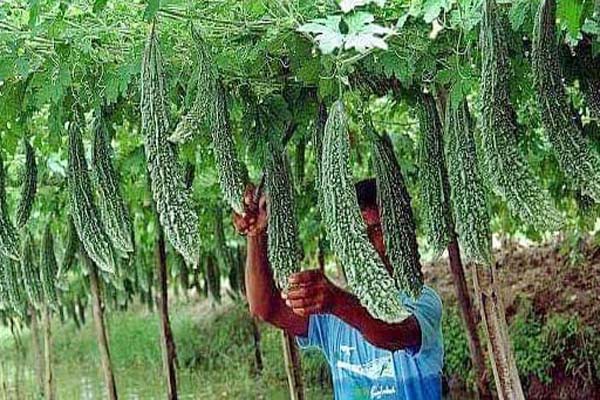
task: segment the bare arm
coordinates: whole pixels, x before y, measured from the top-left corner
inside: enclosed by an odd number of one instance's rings
[[[421,344],[421,332],[419,324],[416,318],[412,316],[399,323],[387,323],[372,317],[355,296],[334,285],[318,270],[300,272],[290,277],[290,283],[294,288],[290,290],[286,296],[286,303],[296,313],[305,316],[315,313],[331,313],[361,332],[365,339],[377,347],[394,351]]]
[[[247,235],[247,256],[245,278],[247,299],[251,313],[268,322],[297,336],[306,336],[308,329],[308,318],[295,314],[285,303],[281,296],[280,290],[276,287],[268,260],[267,254],[266,209],[264,199],[261,199],[259,207],[251,207],[252,190],[248,190],[246,198],[247,212],[243,215],[234,215],[234,224],[240,233]]]

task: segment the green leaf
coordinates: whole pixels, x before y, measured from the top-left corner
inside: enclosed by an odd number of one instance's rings
[[[423,18],[426,23],[430,23],[437,19],[440,14],[442,9],[446,11],[450,9],[451,5],[451,0],[426,0],[423,5]]]
[[[340,48],[343,46],[344,36],[340,30],[339,25],[341,21],[341,16],[329,16],[325,18],[316,19],[299,27],[297,31],[304,33],[310,33],[315,34],[314,40],[318,44],[319,48],[323,54],[331,54],[336,48]]]
[[[364,12],[357,12],[345,18],[344,20],[348,26],[348,33],[345,40],[344,48],[349,49],[353,48],[362,53],[372,48],[380,48],[384,50],[388,48],[387,43],[383,40],[382,36],[392,32],[392,30],[373,23],[374,17],[372,14]]]
[[[340,5],[341,10],[345,13],[349,13],[348,12],[353,10],[357,7],[372,3],[374,3],[380,7],[384,6],[386,0],[341,0],[339,5]]]
[[[567,31],[567,41],[571,43],[576,42],[582,37],[580,30],[582,26],[582,16],[584,8],[583,0],[563,0],[557,3],[557,18],[560,22],[560,26]]]
[[[590,18],[587,18],[584,23],[582,27],[582,31],[591,35],[600,35],[600,22]]]
[[[511,9],[510,8],[508,17],[511,24],[512,29],[515,31],[519,30],[523,25],[526,19],[529,9],[530,0],[517,0],[512,3]]]
[[[30,0],[29,3],[29,15],[28,24],[30,28],[34,28],[37,22],[39,16],[40,10],[40,4],[38,0]]]
[[[95,0],[93,7],[93,13],[97,14],[104,10],[108,2],[108,0]]]
[[[160,0],[148,0],[148,3],[144,11],[144,20],[149,21],[153,19],[156,15],[160,7]]]

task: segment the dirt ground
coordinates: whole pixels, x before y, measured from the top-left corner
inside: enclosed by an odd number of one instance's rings
[[[497,269],[507,312],[509,322],[516,312],[520,299],[524,298],[530,301],[537,316],[543,318],[548,315],[555,314],[578,315],[583,322],[593,327],[600,333],[600,247],[593,244],[591,238],[581,242],[579,255],[575,260],[565,255],[564,246],[557,242],[536,246],[521,245],[514,242],[504,243],[502,250],[496,251]],[[564,375],[564,367],[558,362],[551,372],[553,384],[545,385],[533,377],[526,389],[528,399],[600,399],[600,388],[587,386],[582,391],[582,382],[575,378]],[[446,258],[442,258],[436,262],[424,266],[426,282],[437,289],[446,305],[457,302]],[[468,283],[472,288],[470,269],[467,265],[466,275]]]
[[[565,313],[576,314],[586,323],[600,330],[600,248],[592,245],[591,240],[587,240],[582,245],[581,259],[573,263],[562,253],[560,243],[531,247],[517,244],[512,242],[495,254],[499,279],[502,285],[502,293],[509,320],[515,313],[516,301],[519,297],[526,298],[532,302],[536,314],[543,317],[548,314]],[[446,259],[441,258],[436,263],[424,265],[424,270],[426,282],[436,288],[445,302],[454,303],[456,298]],[[469,286],[472,284],[469,265],[467,268],[466,275]]]

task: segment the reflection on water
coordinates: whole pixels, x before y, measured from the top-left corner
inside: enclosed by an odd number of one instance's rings
[[[58,400],[68,399],[93,400],[107,399],[100,365],[92,366],[82,363],[81,365],[67,366],[61,364],[57,365],[53,371]],[[256,387],[247,387],[248,394],[232,393],[225,387],[216,388],[201,378],[203,373],[183,370],[178,374],[178,394],[180,399],[244,399],[285,400],[289,399],[286,386],[268,389],[268,394],[256,393]],[[137,365],[115,371],[116,382],[120,400],[145,400],[164,399],[166,394],[161,372],[152,368]],[[36,377],[33,369],[28,365],[11,363],[7,364],[5,360],[0,371],[0,400],[36,400],[40,398],[36,393]],[[307,397],[311,399],[328,399],[332,397],[313,393]],[[260,393],[266,390],[263,384],[259,391]],[[253,385],[260,386],[255,380]]]

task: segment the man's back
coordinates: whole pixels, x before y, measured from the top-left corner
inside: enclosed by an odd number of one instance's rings
[[[415,316],[421,328],[421,346],[394,351],[377,348],[364,339],[363,335],[356,329],[332,314],[315,314],[310,317],[307,337],[299,337],[298,342],[302,348],[317,347],[323,352],[331,368],[336,399],[351,400],[363,399],[402,400],[441,399],[441,370],[443,363],[443,346],[440,326],[442,313],[440,299],[433,289],[424,286],[422,295],[415,301],[401,294],[403,303]]]

